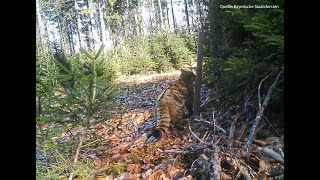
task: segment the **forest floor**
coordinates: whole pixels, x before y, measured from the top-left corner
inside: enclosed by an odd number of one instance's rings
[[[201,112],[199,116],[192,116],[186,119],[186,125],[184,130],[180,131],[170,127],[170,132],[159,141],[148,144],[143,143],[146,139],[145,134],[149,132],[155,124],[153,112],[157,97],[170,83],[177,79],[179,71],[158,76],[153,75],[123,79],[121,87],[124,91],[121,95],[117,96],[117,109],[110,112],[114,117],[98,123],[92,122],[87,134],[85,143],[81,151],[80,159],[91,159],[94,169],[90,179],[148,179],[152,180],[161,179],[178,179],[182,180],[191,179],[283,179],[284,169],[284,154],[283,129],[279,128],[266,119],[260,123],[256,138],[250,147],[246,147],[246,135],[256,114],[249,115],[242,112],[236,107],[231,107],[223,112],[217,112],[211,104],[214,91],[202,85],[201,94]],[[82,133],[83,128],[77,127],[56,138],[55,141],[66,141]],[[79,176],[73,179],[83,179]],[[106,111],[101,113],[105,115]]]

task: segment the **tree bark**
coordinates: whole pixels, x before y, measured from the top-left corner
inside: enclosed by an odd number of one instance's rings
[[[194,102],[194,113],[195,115],[199,115],[200,107],[200,92],[201,88],[202,74],[202,68],[203,50],[203,31],[199,31],[198,34],[198,45],[197,50],[198,48],[197,57],[197,64],[196,81],[195,89]]]
[[[91,38],[89,37],[87,37],[91,40],[89,40],[90,46],[91,47],[94,49],[95,49],[95,42],[93,30],[94,27],[93,26],[94,23],[92,22],[94,18],[93,16],[93,12],[88,12],[90,13],[88,19],[89,17],[89,29],[88,27],[90,34]],[[88,0],[86,1],[87,9],[91,9],[89,8],[93,5],[90,4],[92,4],[90,0]]]
[[[140,34],[146,35],[145,34],[147,31],[145,24],[145,16],[142,14],[146,14],[146,11],[144,7],[144,2],[143,0],[139,0],[138,4],[139,6],[140,12],[139,16],[141,17],[140,20],[139,24]]]
[[[195,26],[196,17],[195,17],[197,10],[196,9],[196,5],[194,1],[195,0],[192,0],[192,12],[193,10],[192,15],[192,24],[194,28]]]
[[[190,26],[189,19],[188,6],[187,0],[184,0],[185,7],[185,11],[187,24],[188,31],[190,34]]]
[[[166,3],[167,8],[166,6],[167,12],[167,19],[168,29],[170,32],[172,28],[170,24],[170,18],[172,18],[172,13],[171,15],[172,12],[170,6],[171,6],[169,0],[167,0]]]
[[[99,0],[98,5],[99,9],[100,25],[101,30],[100,33],[101,31],[101,36],[100,36],[102,44],[104,44],[105,49],[108,45],[107,40],[107,36],[105,35],[107,35],[105,23],[104,19],[103,10],[103,6],[101,2],[101,0]]]
[[[71,26],[71,22],[70,20],[66,20],[67,25],[68,29],[67,34],[68,34],[67,38],[68,37],[69,50],[71,54],[74,54],[75,50],[74,52],[74,45],[72,33],[71,28],[72,28]]]
[[[41,8],[39,2],[39,0],[36,0],[36,11],[37,15],[38,23],[40,33],[39,35],[40,39],[41,43],[40,41],[42,48],[44,44],[43,39],[45,35],[44,34],[42,18],[41,13]]]
[[[172,0],[170,0],[171,6],[172,15],[173,23],[174,33],[176,33],[177,32],[176,21],[173,8],[173,4]]]
[[[77,21],[78,36],[79,46],[79,50],[82,46],[84,49],[84,46],[82,45],[84,45],[82,37],[82,24],[79,11],[79,7],[77,1],[78,0],[74,0],[74,5],[76,13]]]
[[[162,31],[163,25],[163,17],[161,4],[161,0],[158,0],[159,11],[160,19],[160,31]]]

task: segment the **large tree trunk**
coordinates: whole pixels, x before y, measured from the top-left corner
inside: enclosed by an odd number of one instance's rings
[[[197,12],[196,5],[194,1],[195,0],[192,0],[192,25],[194,29],[196,22],[195,24],[196,20],[196,16],[195,16]]]
[[[199,115],[200,109],[200,94],[202,79],[202,68],[203,50],[203,33],[204,32],[200,31],[198,33],[198,41],[197,64],[196,81],[195,89],[194,102],[194,113],[195,115]]]
[[[199,15],[200,27],[199,29],[203,29],[203,25],[202,14],[203,13],[202,10],[201,2],[199,0],[198,2],[198,11]]]

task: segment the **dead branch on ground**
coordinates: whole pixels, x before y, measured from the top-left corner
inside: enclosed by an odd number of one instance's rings
[[[259,108],[255,119],[249,134],[248,140],[246,146],[249,147],[250,147],[253,141],[253,138],[255,134],[256,128],[257,128],[259,124],[264,111],[267,106],[268,105],[271,98],[272,93],[279,81],[284,69],[282,67],[282,69],[278,74],[275,80],[271,86],[270,86],[267,94],[262,105],[261,106],[260,97],[260,88],[262,83],[269,75],[260,82],[258,90]]]

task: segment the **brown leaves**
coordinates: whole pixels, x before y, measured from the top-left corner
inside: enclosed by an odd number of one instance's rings
[[[126,171],[133,173],[138,173],[142,172],[142,165],[140,164],[127,164],[126,169]]]
[[[159,171],[157,172],[152,174],[149,179],[152,180],[169,180],[165,175],[165,174]]]
[[[261,159],[259,162],[259,173],[263,173],[268,172],[271,168],[271,167],[270,163],[266,160],[265,159]]]

